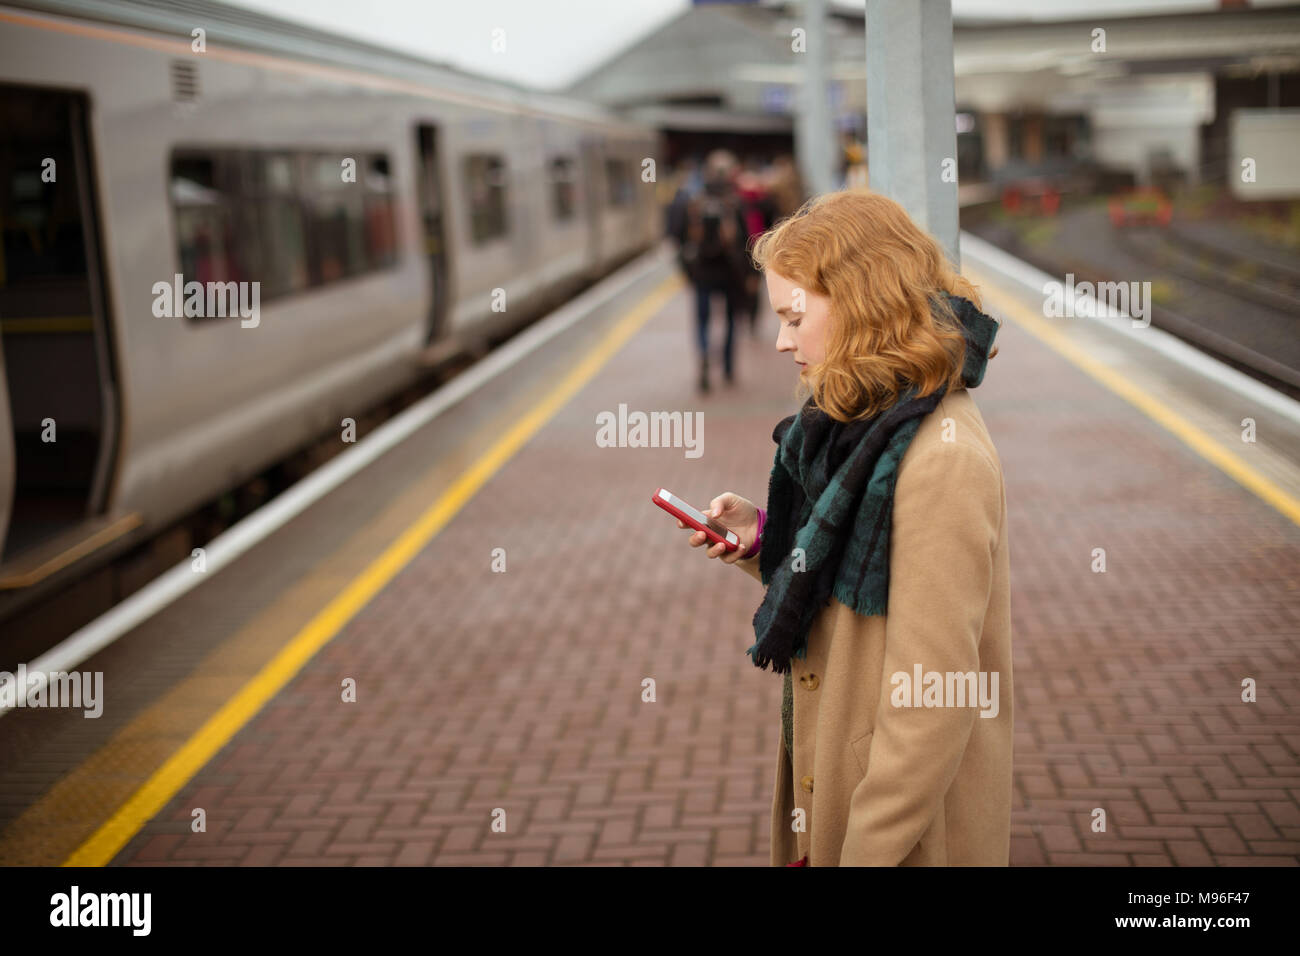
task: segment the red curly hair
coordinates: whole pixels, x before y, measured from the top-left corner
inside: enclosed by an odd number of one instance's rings
[[[818,406],[834,419],[847,422],[871,416],[892,405],[909,385],[919,384],[918,397],[927,395],[946,383],[950,389],[960,387],[966,344],[959,322],[940,293],[940,289],[981,305],[975,287],[952,267],[936,240],[917,226],[897,202],[862,187],[815,196],[755,240],[750,255],[757,269],[770,270],[810,292],[830,298],[830,324],[824,361],[810,366],[795,389],[801,403],[811,394]]]

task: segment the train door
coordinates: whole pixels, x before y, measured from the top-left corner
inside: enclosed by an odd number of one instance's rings
[[[605,246],[603,240],[604,180],[603,150],[599,141],[596,137],[584,137],[581,144],[584,190],[584,199],[588,228],[588,244],[587,267],[595,275],[600,273]]]
[[[444,193],[441,182],[437,130],[432,124],[420,124],[417,128],[417,192],[422,225],[422,241],[423,251],[430,273],[433,290],[426,344],[432,344],[441,338],[445,331],[450,297],[448,293],[449,260],[444,228]]]
[[[510,133],[513,146],[511,152],[509,196],[510,242],[516,284],[523,277],[527,277],[527,284],[517,284],[518,294],[526,295],[535,290],[538,274],[536,268],[552,250],[543,250],[543,237],[539,230],[544,220],[539,220],[537,212],[549,197],[539,187],[537,171],[543,168],[540,124],[538,118],[520,113],[510,120]]]
[[[0,505],[10,506],[10,521],[0,522],[0,562],[71,531],[105,508],[117,435],[118,411],[114,386],[95,202],[87,97],[81,94],[0,84],[0,229],[0,373],[9,416],[0,432],[0,494],[11,488]]]

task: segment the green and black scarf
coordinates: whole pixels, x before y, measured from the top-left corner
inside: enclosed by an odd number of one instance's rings
[[[849,423],[834,420],[809,400],[799,412],[779,422],[772,435],[778,446],[771,476],[759,571],[767,592],[753,619],[757,642],[747,650],[757,667],[785,674],[785,701],[783,709],[787,749],[790,745],[790,658],[806,658],[808,632],[815,615],[833,597],[863,616],[886,614],[889,579],[889,538],[893,498],[898,466],[923,417],[936,408],[947,387],[917,399],[915,385],[904,392],[897,401],[871,418]],[[967,299],[943,292],[967,337],[962,383],[970,389],[981,383],[998,324]]]

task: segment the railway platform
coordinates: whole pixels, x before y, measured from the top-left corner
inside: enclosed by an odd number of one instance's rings
[[[662,251],[634,262],[593,291],[581,313],[241,555],[79,666],[105,674],[102,717],[62,709],[13,711],[0,718],[0,863],[110,865],[767,866],[772,753],[780,727],[781,680],[746,657],[761,589],[749,576],[703,557],[648,499],[662,485],[700,505],[725,489],[764,502],[776,421],[794,410],[794,362],[774,349],[778,320],[764,307],[757,339],[737,333],[737,384],[697,394],[691,297]],[[1044,318],[1040,276],[973,239],[963,241],[964,266],[1004,328],[976,399],[1003,462],[1010,527],[1016,725],[1012,865],[1296,865],[1300,857],[1300,417],[1295,403],[1192,357],[1189,349],[1081,318]],[[620,410],[703,413],[698,457],[683,447],[600,447],[597,420]],[[1090,829],[1097,806],[1107,809],[1107,832]],[[1257,702],[1242,702],[1243,679],[1257,683]],[[1106,551],[1106,572],[1094,572],[1096,548]],[[642,700],[645,679],[654,679],[656,700]],[[1246,417],[1256,441],[1241,440]]]

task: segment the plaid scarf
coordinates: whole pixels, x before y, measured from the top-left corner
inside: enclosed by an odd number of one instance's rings
[[[923,417],[936,408],[947,386],[918,399],[912,385],[890,406],[869,419],[840,423],[818,409],[811,397],[798,414],[782,419],[772,435],[778,445],[770,480],[766,522],[760,554],[760,575],[767,592],[753,619],[757,642],[747,650],[757,667],[785,674],[783,712],[787,749],[791,749],[790,716],[792,697],[790,662],[792,656],[806,658],[807,638],[814,616],[833,597],[863,616],[884,615],[887,609],[890,520],[898,466]],[[998,324],[965,298],[943,293],[966,334],[967,344],[962,379],[968,389],[980,385]]]

